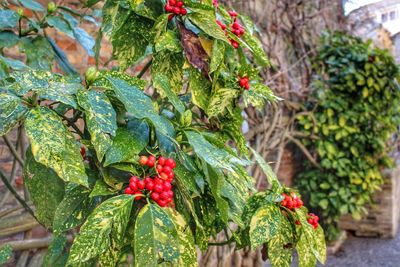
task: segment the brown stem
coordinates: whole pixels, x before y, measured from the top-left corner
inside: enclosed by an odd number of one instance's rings
[[[15,148],[11,143],[7,137],[8,136],[3,136],[3,138],[6,144],[10,150],[10,151],[20,164],[22,167],[24,164],[24,163],[22,159]]]

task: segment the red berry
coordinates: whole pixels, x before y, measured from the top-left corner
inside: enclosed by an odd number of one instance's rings
[[[126,187],[128,188],[125,188],[124,193],[126,194],[130,194],[131,196],[134,192],[130,187]]]
[[[232,46],[236,49],[239,47],[239,43],[234,40],[231,41]]]
[[[156,168],[158,173],[161,173],[163,170],[163,166],[159,165],[157,165]]]
[[[151,181],[147,183],[146,184],[145,186],[146,190],[151,191],[152,191],[154,187],[154,183]]]
[[[180,13],[180,8],[175,6],[173,9],[173,13],[177,15],[181,14]]]
[[[298,220],[296,220],[295,223],[297,225],[301,225],[300,221]]]
[[[163,200],[161,199],[157,201],[158,205],[162,207],[164,207],[168,204],[166,200]]]
[[[181,1],[180,1],[176,3],[176,4],[177,7],[181,7],[185,4]]]
[[[158,193],[164,192],[163,191],[163,186],[160,184],[155,184],[153,188],[154,191]]]
[[[177,0],[168,0],[169,5],[174,6],[177,4],[176,1]]]
[[[174,17],[175,15],[174,14],[170,14],[168,17],[168,21],[171,21]]]
[[[138,187],[136,183],[132,182],[129,184],[129,188],[134,191],[137,191],[138,189]]]
[[[154,183],[157,184],[163,185],[164,181],[164,180],[159,177],[155,177],[157,178],[154,178]]]
[[[173,12],[174,9],[173,6],[172,6],[168,4],[166,5],[165,6],[165,10],[168,14],[169,13]]]
[[[141,180],[136,183],[136,184],[139,190],[143,190],[145,187],[145,182],[142,180]]]
[[[129,182],[132,183],[136,183],[141,180],[136,176],[132,176],[132,178],[131,176]]]
[[[163,191],[162,193],[161,191],[160,198],[163,199],[164,199],[164,200],[169,198],[169,194],[165,191]]]
[[[166,198],[167,203],[168,203],[172,202],[172,198],[168,198],[167,200]]]
[[[170,190],[166,192],[169,198],[172,198],[174,195],[173,191],[171,190]]]
[[[171,180],[172,181],[174,177],[174,172],[171,171],[168,175],[168,179],[166,180]]]
[[[180,14],[184,16],[187,14],[187,10],[185,8],[181,8],[180,10]]]
[[[286,207],[287,206],[287,202],[288,201],[284,200],[281,202],[282,206]]]
[[[232,25],[232,29],[240,29],[241,27],[241,26],[238,22],[234,22]]]
[[[168,175],[166,173],[162,172],[160,175],[160,176],[163,180],[167,180],[168,179]]]
[[[162,166],[164,166],[165,162],[165,158],[162,156],[161,155],[158,159],[158,164]]]
[[[172,172],[172,168],[168,166],[164,166],[162,170],[162,172],[168,175],[168,174]]]
[[[250,85],[248,83],[244,86],[245,90],[249,90],[250,89]]]
[[[83,158],[85,157],[86,153],[86,149],[83,145],[80,149],[80,153]]]
[[[136,192],[134,192],[134,195],[141,195],[143,193],[139,191]],[[135,199],[135,200],[139,200],[143,197],[141,196],[136,196]]]
[[[153,158],[154,159],[150,159],[150,156],[149,158],[146,165],[151,168],[154,167],[155,163],[155,159]]]
[[[171,168],[172,170],[176,165],[176,164],[174,160],[170,158],[167,158],[165,162],[165,166],[167,166]]]
[[[148,182],[153,182],[153,179],[150,177],[146,177],[144,180],[145,184],[150,183]]]
[[[152,192],[150,196],[152,200],[157,201],[161,198],[160,197],[159,193],[153,192]]]
[[[167,191],[171,190],[172,186],[171,183],[167,182],[166,180],[163,184],[163,190],[166,191]]]
[[[139,163],[142,165],[146,165],[148,160],[149,159],[145,156],[141,156],[139,159]]]
[[[238,13],[232,10],[227,12],[229,13],[229,15],[234,18],[237,17],[238,14],[236,14]]]

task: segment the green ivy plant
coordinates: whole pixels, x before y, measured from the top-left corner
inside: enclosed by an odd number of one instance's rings
[[[299,130],[308,136],[302,140],[304,145],[317,156],[318,165],[306,163],[298,181],[300,191],[308,195],[309,204],[322,215],[328,239],[334,239],[338,232],[337,223],[341,215],[351,213],[355,219],[360,219],[366,212],[365,205],[371,202],[372,193],[379,189],[383,182],[382,168],[394,166],[388,154],[392,148],[388,143],[396,132],[400,121],[399,105],[400,93],[398,84],[399,70],[388,51],[373,47],[370,42],[364,42],[358,38],[352,37],[343,33],[337,32],[325,36],[315,59],[314,67],[316,75],[313,84],[313,96],[307,104],[307,112],[298,117]]]
[[[44,262],[44,266],[115,266],[127,263],[136,266],[155,266],[162,264],[177,266],[197,266],[196,246],[205,251],[209,246],[235,244],[237,249],[250,246],[253,250],[264,245],[264,255],[275,266],[290,266],[293,251],[297,250],[300,266],[312,266],[327,259],[323,230],[315,221],[311,221],[307,209],[300,204],[296,209],[281,204],[285,194],[294,194],[293,189],[282,187],[268,164],[247,145],[241,130],[242,120],[241,109],[250,105],[258,108],[277,99],[271,90],[263,84],[258,75],[259,69],[270,65],[257,36],[256,28],[248,17],[229,11],[215,1],[168,1],[156,0],[134,1],[103,1],[102,22],[96,42],[90,48],[97,60],[103,33],[108,35],[113,45],[113,57],[120,66],[114,70],[89,68],[84,78],[76,76],[62,52],[56,53],[63,74],[52,72],[55,58],[47,56],[57,50],[45,33],[46,27],[54,27],[79,41],[92,39],[81,37],[77,18],[84,19],[80,12],[51,4],[45,10],[37,1],[19,1],[36,12],[36,21],[12,10],[6,3],[0,11],[0,17],[9,16],[14,20],[0,20],[1,34],[13,35],[16,42],[7,46],[22,45],[25,38],[39,46],[28,53],[24,62],[2,56],[2,74],[0,82],[0,134],[4,135],[17,126],[23,126],[30,143],[24,165],[24,182],[35,206],[34,217],[55,235]],[[251,164],[250,155],[261,165],[272,187],[262,192],[257,192],[245,167]],[[167,202],[159,202],[154,195],[156,180],[169,179]],[[137,76],[129,75],[124,71],[134,66],[143,68]],[[218,244],[211,241],[222,231],[227,240]],[[36,39],[52,46],[44,52]],[[66,236],[77,231],[70,246]],[[101,1],[86,1],[87,8]],[[152,75],[144,76],[150,68]]]

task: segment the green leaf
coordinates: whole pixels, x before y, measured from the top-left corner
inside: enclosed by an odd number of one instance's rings
[[[41,88],[49,88],[49,80],[51,80],[52,75],[50,72],[42,71],[35,71],[31,70],[29,71],[17,71],[13,72],[10,76],[14,79],[15,82],[7,86],[7,88],[13,91],[16,95],[23,96],[31,90]]]
[[[72,184],[70,184],[66,189],[63,200],[61,202],[58,206],[54,216],[53,229],[54,232],[59,233],[63,232],[67,230],[72,229],[82,224],[92,210],[94,206],[94,202],[89,197],[89,191],[83,187]]]
[[[183,71],[184,59],[182,53],[175,53],[165,50],[160,52],[153,55],[152,71],[153,75],[158,74],[168,77],[169,83],[172,90],[177,94],[182,91],[183,85]]]
[[[111,188],[101,179],[100,179],[98,180],[97,180],[94,187],[89,196],[91,198],[99,196],[106,196],[113,195],[117,194],[117,191],[115,189]]]
[[[27,110],[22,104],[21,99],[13,95],[4,93],[0,93],[0,137],[8,133],[24,116]]]
[[[111,90],[113,89],[113,85],[108,81],[106,77],[113,77],[113,78],[125,81],[128,85],[137,87],[138,88],[142,90],[144,89],[146,85],[146,81],[138,78],[137,77],[128,75],[122,72],[118,71],[103,70],[98,73],[98,78],[94,81],[93,86],[96,87],[101,87],[106,88]]]
[[[304,234],[303,233],[300,237],[299,241],[297,242],[296,247],[297,252],[299,261],[299,267],[312,267],[316,266],[317,261],[311,250],[310,250],[308,241]]]
[[[11,258],[12,254],[12,247],[9,245],[5,245],[0,248],[0,264],[5,264]]]
[[[59,204],[62,201],[64,193],[64,183],[53,170],[35,161],[29,148],[26,153],[26,158],[23,173],[25,184],[35,206],[35,215],[40,222],[48,228],[51,228],[54,219],[54,215]]]
[[[167,50],[171,52],[177,53],[182,51],[182,47],[180,43],[180,41],[176,32],[168,30],[164,33],[160,35],[160,37],[156,39],[155,44],[155,51],[158,52],[165,50]]]
[[[211,73],[217,70],[224,61],[225,48],[225,44],[222,42],[218,40],[215,40],[213,44],[211,59],[210,65],[210,69],[209,73]]]
[[[271,65],[266,55],[262,45],[258,39],[246,31],[245,33],[242,37],[243,42],[249,47],[255,58],[258,65],[263,66],[267,66]]]
[[[48,87],[36,88],[34,89],[39,97],[45,100],[49,100],[58,101],[70,106],[76,108],[77,106],[75,99],[75,94],[80,90],[84,88],[80,83],[75,83],[66,81],[62,78],[57,79],[49,81]]]
[[[225,169],[233,171],[233,165],[238,164],[245,165],[245,162],[234,156],[230,154],[225,150],[217,148],[206,140],[202,135],[196,132],[190,131],[186,131],[185,134],[190,144],[193,148],[198,157],[202,158],[205,161],[212,166],[216,168]]]
[[[53,65],[54,55],[53,49],[51,45],[46,38],[41,36],[38,36],[33,39],[27,37],[21,38],[20,46],[19,47],[22,52],[26,54],[26,64],[30,67],[34,69],[51,71]]]
[[[156,89],[161,91],[163,95],[167,97],[178,112],[182,114],[185,110],[185,107],[176,94],[172,91],[170,86],[168,77],[164,75],[160,74],[155,74],[153,77],[153,85]]]
[[[204,77],[200,71],[194,68],[190,68],[189,71],[189,88],[191,93],[192,101],[194,104],[204,110],[206,110],[208,106],[209,101],[211,92],[211,84],[209,80]]]
[[[317,254],[316,255],[318,260],[323,264],[327,263],[326,262],[327,256],[327,250],[326,245],[324,232],[323,228],[319,225],[315,230],[315,238]]]
[[[279,233],[280,223],[281,225],[281,220],[286,220],[282,215],[280,210],[278,206],[271,204],[273,205],[268,205],[260,207],[251,218],[249,233],[251,245],[251,248],[254,249],[271,240],[275,235]]]
[[[281,223],[279,227],[279,233],[275,235],[271,239],[268,243],[268,257],[272,267],[290,267],[292,260],[292,249],[289,244],[293,244],[292,236],[293,236],[291,224],[289,222],[286,218],[282,216]]]
[[[122,69],[128,68],[145,54],[147,46],[151,40],[151,31],[147,30],[153,26],[153,22],[150,20],[139,16],[133,13],[131,13],[124,23],[112,34],[112,43],[114,50],[114,54],[118,60],[120,64]]]
[[[121,27],[126,20],[130,13],[129,11],[130,7],[126,1],[121,1],[107,0],[104,4],[102,12],[103,14],[103,18],[102,29],[105,33],[109,33],[109,34]]]
[[[221,40],[227,43],[229,43],[229,41],[222,30],[216,22],[215,24],[216,18],[213,10],[204,10],[192,8],[193,12],[188,14],[187,16],[191,22],[207,34],[212,37],[216,39]]]
[[[19,0],[19,1],[23,6],[27,8],[35,11],[44,12],[45,10],[41,4],[36,1],[32,0]]]
[[[282,100],[282,99],[275,96],[270,88],[265,85],[258,83],[257,84],[251,85],[251,86],[250,90],[245,90],[243,93],[243,100],[246,106],[249,106],[250,104],[255,107],[259,109],[263,108],[264,107],[266,103],[274,102],[278,100]]]
[[[58,267],[65,266],[67,258],[67,254],[63,252],[67,243],[67,239],[65,235],[55,235],[48,248],[48,251],[44,259],[43,263],[43,267]]]
[[[198,266],[197,257],[197,253],[194,239],[191,231],[189,226],[181,215],[175,211],[171,209],[165,209],[174,224],[177,231],[179,241],[179,245],[180,257],[178,265],[188,267],[194,267]]]
[[[227,115],[221,120],[222,124],[221,123],[223,132],[226,132],[235,142],[238,149],[242,154],[247,155],[248,151],[247,147],[246,140],[242,132],[242,126],[243,122],[242,111],[240,108],[235,108],[232,113],[232,114]]]
[[[49,25],[56,28],[58,30],[68,35],[69,37],[74,38],[74,33],[69,23],[64,19],[58,16],[48,15],[50,16],[47,16],[46,20]]]
[[[276,190],[280,191],[281,187],[281,185],[276,175],[273,171],[269,164],[265,162],[264,158],[249,146],[249,148],[253,154],[256,160],[256,161],[260,166],[266,176],[268,181],[272,186],[273,190],[276,191]]]
[[[19,40],[19,37],[14,32],[10,31],[4,31],[0,32],[0,48],[5,47],[11,47],[17,44]],[[4,10],[0,10],[0,18],[2,15],[2,11]]]
[[[103,161],[102,160],[105,154],[112,144],[111,136],[115,136],[117,127],[116,120],[116,114],[109,100],[105,94],[101,92],[99,92],[92,90],[87,91],[79,91],[77,97],[79,105],[85,110],[85,115],[87,126],[91,136],[91,141],[94,146],[99,161]]]
[[[113,142],[106,154],[106,159],[104,165],[107,166],[114,163],[123,162],[132,162],[137,160],[137,156],[144,148],[148,144],[149,138],[149,128],[147,123],[142,121],[129,121],[126,127],[118,127],[115,138],[114,137]]]
[[[180,257],[179,237],[174,224],[168,213],[164,211],[164,209],[155,204],[146,204],[140,211],[136,219],[135,226],[134,239],[133,241],[135,266],[157,266],[160,258],[164,261],[177,264]]]
[[[116,246],[116,249],[121,248],[126,229],[127,228],[131,212],[134,197],[130,195],[120,195],[109,199],[100,204],[92,213],[81,228],[79,234],[75,239],[71,248],[67,264],[72,265],[89,261],[98,257],[108,250],[111,245]],[[114,261],[113,267],[116,263]]]
[[[31,110],[28,114],[25,123],[26,132],[31,144],[31,149],[36,161],[54,170],[60,178],[67,182],[73,182],[88,187],[88,178],[85,171],[80,153],[80,147],[77,143],[72,135],[57,115],[47,107],[38,107]]]
[[[234,101],[237,97],[239,95],[239,91],[231,88],[224,88],[217,86],[216,85],[211,96],[209,100],[206,112],[210,117],[216,116],[225,112],[225,110],[231,108]]]
[[[7,28],[11,28],[15,27],[19,19],[19,17],[18,13],[12,10],[0,10],[0,30],[6,29]]]
[[[106,77],[112,85],[115,93],[117,97],[124,105],[128,112],[132,114],[135,118],[142,119],[146,118],[150,120],[156,129],[162,134],[166,136],[170,136],[170,129],[173,128],[171,122],[158,114],[155,110],[152,103],[151,99],[140,90],[137,87],[128,85],[125,81],[108,76]]]
[[[8,67],[14,70],[25,70],[29,68],[21,61],[8,58],[4,57],[0,55],[0,62],[4,63]]]
[[[93,37],[88,34],[84,29],[78,27],[74,27],[73,29],[73,33],[75,38],[82,46],[85,49],[89,56],[94,56],[94,52],[93,49],[95,45],[95,41]]]

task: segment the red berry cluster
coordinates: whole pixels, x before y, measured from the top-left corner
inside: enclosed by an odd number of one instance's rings
[[[219,4],[218,0],[213,0],[212,2],[213,6],[218,7],[219,5]]]
[[[142,195],[149,194],[151,199],[156,202],[159,206],[163,207],[167,206],[171,201],[172,203],[173,195],[172,186],[170,182],[157,177],[156,178],[148,177],[141,181],[137,176],[132,176],[129,182],[129,186],[125,190],[125,194],[136,195],[135,200],[140,200],[143,196]]]
[[[303,205],[303,201],[294,194],[293,194],[290,196],[286,194],[282,194],[283,197],[284,195],[284,199],[281,203],[281,205],[291,210],[298,208],[301,208]]]
[[[184,3],[183,1],[175,0],[168,0],[166,5],[165,6],[165,10],[167,13],[171,13],[168,18],[168,20],[172,20],[172,18],[176,15],[183,15],[183,16],[187,14],[187,11],[185,7],[184,9]]]
[[[308,213],[307,216],[307,222],[312,225],[315,230],[318,226],[319,217],[316,215],[312,213]]]
[[[234,11],[229,11],[229,15],[232,17],[233,21],[233,22],[230,26],[232,33],[236,35],[239,39],[245,32],[245,31],[242,25],[241,26],[237,20],[237,16],[238,14]],[[226,29],[227,27],[224,23],[218,20],[216,20],[216,22],[225,33],[227,35]],[[239,43],[235,40],[230,38],[228,38],[230,41],[233,47],[236,49],[239,47]]]
[[[247,77],[239,77],[239,86],[245,89],[245,90],[249,90],[250,89],[249,78]]]
[[[160,178],[167,181],[172,182],[173,178],[174,178],[174,174],[173,170],[176,166],[176,164],[174,160],[170,158],[165,158],[161,156],[159,156],[157,164],[156,169]]]

